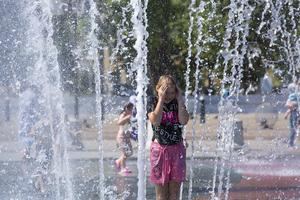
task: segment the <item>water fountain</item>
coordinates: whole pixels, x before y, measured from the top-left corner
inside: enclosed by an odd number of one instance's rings
[[[106,45],[101,38],[104,31],[102,7],[106,5],[94,0],[79,1],[71,6],[71,1],[36,0],[10,1],[0,0],[0,5],[7,10],[15,8],[18,12],[7,12],[6,23],[13,27],[0,34],[0,45],[6,50],[10,50],[9,59],[3,59],[4,51],[0,51],[0,58],[9,66],[0,72],[6,84],[6,108],[0,108],[1,114],[6,112],[6,122],[1,123],[10,136],[0,144],[0,180],[8,179],[9,187],[0,182],[1,189],[0,199],[154,199],[154,189],[147,179],[148,172],[147,125],[146,115],[148,78],[148,0],[131,0],[122,4],[119,24],[115,24],[117,28],[115,47],[109,57]],[[300,39],[297,31],[300,12],[298,3],[291,0],[243,1],[230,0],[228,5],[222,9],[226,12],[227,21],[213,68],[220,73],[215,72],[211,75],[212,79],[222,76],[219,86],[219,91],[228,91],[227,95],[214,95],[213,88],[208,88],[209,94],[206,107],[209,113],[208,122],[215,120],[212,128],[208,125],[199,129],[199,97],[205,95],[201,84],[205,78],[207,45],[216,41],[215,36],[209,34],[207,24],[217,18],[220,5],[218,1],[199,1],[191,0],[188,9],[189,26],[186,37],[187,43],[186,69],[184,75],[186,104],[191,114],[192,120],[185,130],[185,135],[192,140],[188,149],[188,181],[181,186],[181,199],[232,199],[238,190],[260,190],[246,185],[258,178],[264,179],[263,173],[287,180],[293,187],[284,186],[286,191],[279,189],[279,196],[299,197],[299,173],[296,169],[299,163],[297,151],[292,152],[279,148],[283,145],[276,136],[269,144],[273,147],[258,148],[251,146],[251,142],[259,146],[260,142],[248,135],[244,146],[236,147],[234,139],[237,126],[240,116],[244,116],[244,126],[255,127],[247,124],[248,117],[260,104],[273,100],[269,85],[261,100],[257,101],[253,109],[249,105],[257,96],[252,98],[250,94],[254,90],[252,85],[245,89],[246,101],[241,92],[245,71],[254,69],[255,58],[261,58],[263,64],[277,73],[282,73],[282,59],[289,65],[288,71],[293,80],[297,77],[299,66]],[[111,163],[118,153],[114,145],[114,135],[117,130],[114,121],[121,105],[126,102],[133,93],[137,98],[138,140],[136,150],[137,165],[130,159],[128,163],[134,169],[132,174],[127,177],[123,177],[111,170]],[[108,85],[117,77],[112,69],[102,64],[105,59],[109,61],[109,66],[122,65],[126,67],[116,72],[126,71],[124,85],[129,82],[135,88],[129,92],[118,92],[127,96],[112,95]],[[71,117],[71,122],[79,123],[83,136],[84,149],[79,150],[70,145],[67,117]],[[276,48],[282,49],[280,57],[273,59],[263,54],[256,44],[249,43],[248,39],[254,32],[267,42],[271,53]],[[68,71],[77,77],[87,73],[88,84],[81,84],[80,80],[65,80],[64,57],[74,61],[75,67]],[[81,97],[77,90],[74,99],[65,88],[64,81],[70,87],[85,87],[86,91],[93,91],[89,97]],[[257,15],[257,8],[262,8],[258,22],[257,30],[251,30],[251,19]],[[59,20],[70,24],[75,29],[69,32],[66,27],[61,27],[61,33],[55,29]],[[292,164],[289,173],[279,173],[290,166],[277,164],[283,160]],[[284,103],[284,96],[274,97],[278,106]],[[274,164],[278,171],[278,176],[268,174]],[[212,139],[198,137],[205,131],[210,132]],[[10,108],[9,103],[15,99],[18,108]],[[263,108],[259,114],[263,117],[269,117]],[[120,57],[126,55],[126,63],[120,63]],[[271,128],[282,134],[274,122]],[[201,146],[210,145],[208,153]],[[15,95],[8,96],[10,87]],[[260,168],[256,174],[252,166]],[[68,53],[62,56],[62,52],[67,49]],[[272,117],[281,113],[276,110]],[[217,113],[217,119],[213,118],[213,113]],[[270,189],[276,192],[276,185]],[[75,108],[69,104],[74,101]],[[62,19],[63,14],[68,17]]]

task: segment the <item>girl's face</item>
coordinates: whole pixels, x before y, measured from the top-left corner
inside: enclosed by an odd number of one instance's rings
[[[125,113],[128,114],[132,114],[133,108],[134,107],[129,106],[125,109]]]
[[[171,85],[169,84],[168,83],[166,92],[165,97],[165,103],[169,103],[170,102],[174,99],[175,99],[177,94],[176,90],[176,86],[175,85]]]
[[[125,111],[129,114],[132,114],[133,108],[130,108]]]

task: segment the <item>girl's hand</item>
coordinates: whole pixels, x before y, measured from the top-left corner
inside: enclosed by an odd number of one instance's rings
[[[130,122],[131,114],[129,114],[125,112],[123,113],[119,116],[117,124],[119,125],[123,125],[129,122]]]
[[[166,94],[166,90],[167,92],[168,86],[167,85],[163,85],[159,88],[158,93],[159,99],[164,100],[165,100]]]

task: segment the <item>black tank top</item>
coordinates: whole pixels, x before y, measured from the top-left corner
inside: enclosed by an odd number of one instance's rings
[[[162,118],[160,125],[156,126],[152,125],[153,133],[152,141],[157,140],[159,144],[164,145],[173,145],[182,142],[182,131],[183,125],[179,124],[178,113],[178,104],[176,99],[175,99],[170,102],[166,104],[163,105],[163,109]],[[150,101],[148,105],[150,106],[148,110],[148,113],[154,111],[158,101],[157,96]]]

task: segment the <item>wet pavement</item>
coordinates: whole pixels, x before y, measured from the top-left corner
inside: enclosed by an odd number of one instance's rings
[[[43,195],[35,189],[31,177],[24,172],[24,167],[29,163],[19,162],[10,163],[3,162],[0,163],[1,169],[0,182],[3,184],[0,184],[1,192],[0,199],[55,199],[55,188],[52,184],[48,185],[47,190]],[[113,160],[105,160],[104,164],[105,176],[105,199],[137,199],[137,174],[136,161],[131,159],[128,163],[128,167],[134,172],[125,176],[118,174],[113,165]],[[99,199],[97,189],[99,182],[98,160],[77,160],[72,162],[74,194],[75,199]],[[213,171],[213,169],[209,164],[201,164],[197,160],[197,166],[194,170],[195,175],[193,185],[193,195],[195,198],[207,194]],[[150,200],[155,199],[154,188],[152,184],[147,181],[147,190],[146,197]],[[188,181],[186,181],[184,185],[183,195],[183,199],[187,199]],[[232,180],[237,181],[241,179],[240,175],[232,172]],[[48,177],[54,182],[54,177]]]
[[[188,199],[188,195],[190,180],[190,166],[193,166],[192,199],[211,199],[212,194],[218,195],[218,185],[221,189],[220,199],[224,199],[226,194],[226,189],[229,188],[228,199],[235,200],[253,200],[260,199],[265,200],[284,199],[289,200],[296,199],[300,199],[300,148],[288,148],[285,139],[286,135],[280,135],[285,129],[283,129],[267,130],[265,131],[273,131],[277,137],[270,138],[254,137],[256,133],[251,131],[251,137],[246,138],[244,147],[237,147],[233,153],[230,162],[225,160],[222,167],[220,162],[216,165],[216,143],[214,139],[207,139],[201,140],[198,136],[194,141],[195,148],[194,155],[195,160],[191,163],[191,141],[187,153],[188,157],[187,162],[187,180],[184,184],[183,193],[183,200]],[[57,199],[54,174],[50,172],[47,178],[47,188],[46,192],[42,194],[34,187],[32,174],[30,172],[31,163],[22,161],[21,153],[22,148],[19,142],[14,138],[10,139],[4,139],[0,141],[0,200],[12,199],[15,200],[44,200],[48,200]],[[70,161],[72,173],[72,182],[74,199],[78,200],[99,199],[99,165],[98,160],[99,156],[98,143],[96,139],[96,135],[92,132],[86,132],[86,137],[82,141],[85,147],[81,150],[71,146],[69,150]],[[134,151],[134,155],[129,159],[127,163],[129,167],[133,172],[126,176],[121,176],[114,168],[113,162],[119,155],[114,138],[114,134],[115,130],[107,128],[105,137],[103,142],[104,162],[105,188],[105,199],[112,200],[126,200],[137,199],[137,193],[138,189],[137,184],[137,144],[133,141]],[[146,197],[150,200],[155,200],[154,186],[147,180]],[[226,185],[226,176],[219,181],[220,169],[224,169],[223,174],[230,172],[230,184]],[[212,190],[215,165],[218,169],[217,174],[216,188],[213,193]],[[257,132],[257,135],[266,135],[266,132]],[[149,153],[149,143],[146,147],[147,156]],[[60,180],[64,184],[65,180]]]
[[[230,170],[230,187],[228,197],[233,200],[251,199],[300,199],[300,157],[293,154],[286,154],[285,156],[269,159],[264,158],[258,159],[253,159],[242,157],[238,160],[233,159],[230,163],[226,162],[224,166],[225,174]],[[55,189],[52,183],[54,178],[50,173],[48,180],[48,184],[46,193],[42,194],[34,188],[31,175],[26,173],[26,168],[30,167],[30,162],[18,161],[0,161],[0,199],[46,199],[55,199]],[[107,157],[104,161],[105,187],[105,199],[137,199],[137,174],[136,159],[132,158],[128,160],[128,167],[132,169],[132,173],[125,176],[119,175],[113,164],[114,159]],[[99,199],[98,192],[99,176],[98,160],[93,158],[84,158],[71,160],[71,166],[73,177],[73,181],[74,199]],[[192,194],[193,199],[210,199],[212,182],[214,173],[215,158],[196,158],[193,163],[193,173],[194,171]],[[154,188],[152,184],[147,181],[147,190],[146,197],[150,200],[155,199]],[[183,199],[188,199],[189,179],[189,174],[187,174],[187,180],[184,184],[183,195]],[[191,162],[188,158],[187,172],[189,173]],[[226,190],[223,184],[223,190],[222,199]],[[216,181],[216,187],[220,183]],[[221,168],[219,164],[217,168]],[[227,181],[224,178],[223,182]]]

